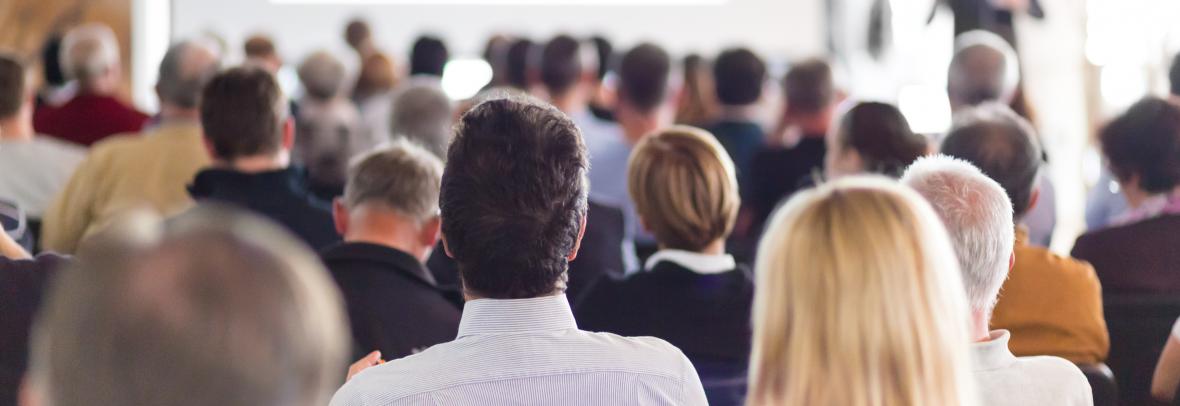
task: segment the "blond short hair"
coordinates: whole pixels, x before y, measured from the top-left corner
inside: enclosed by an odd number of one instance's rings
[[[157,219],[118,223],[81,251],[76,268],[64,271],[54,284],[33,329],[30,375],[33,390],[51,406],[221,405],[226,406],[267,405],[313,406],[327,404],[333,391],[342,383],[349,349],[348,329],[341,297],[317,257],[292,236],[278,226],[239,211],[202,206],[161,225]]]
[[[930,206],[916,193],[890,180],[877,177],[850,177],[796,195],[773,218],[759,251],[754,312],[754,336],[750,375],[750,405],[973,405],[975,395],[970,366],[967,308],[950,239]]]
[[[712,134],[697,128],[685,126],[675,126],[648,136],[639,142],[631,156],[628,171],[629,192],[639,216],[655,236],[658,242],[666,248],[699,252],[714,241],[727,237],[734,227],[740,203],[734,165],[728,155]]]

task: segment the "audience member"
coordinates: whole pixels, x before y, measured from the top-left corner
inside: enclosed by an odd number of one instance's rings
[[[773,210],[784,200],[801,188],[807,186],[823,168],[826,151],[826,137],[838,101],[831,68],[826,61],[816,59],[804,61],[793,65],[784,78],[783,85],[786,104],[783,115],[783,131],[798,132],[798,141],[791,146],[772,144],[757,153],[751,162],[749,189],[744,194],[749,221],[740,232],[744,236],[756,237]]]
[[[532,85],[530,78],[530,60],[535,46],[534,42],[527,38],[521,38],[513,42],[509,47],[506,54],[507,86],[524,91],[528,91]]]
[[[763,86],[767,76],[767,69],[763,60],[750,50],[742,48],[724,50],[716,59],[713,65],[713,77],[716,97],[721,106],[718,118],[706,128],[717,137],[734,161],[740,186],[745,190],[749,181],[750,166],[754,156],[766,143],[765,131],[756,120],[760,112]]]
[[[508,79],[507,54],[508,50],[513,41],[510,37],[502,34],[495,34],[490,37],[485,44],[482,56],[483,60],[488,63],[492,70],[492,78],[483,88],[488,89],[509,86]]]
[[[293,152],[295,162],[304,165],[308,172],[310,185],[317,195],[327,199],[342,194],[348,161],[352,156],[371,149],[378,144],[362,126],[360,115],[356,108],[344,95],[344,78],[345,68],[341,62],[324,50],[312,54],[303,61],[298,69],[299,77],[304,89],[304,95],[298,102],[300,114],[296,119],[296,140]]]
[[[325,404],[345,365],[347,325],[337,292],[317,259],[285,232],[253,217],[223,209],[201,208],[159,226],[146,220],[113,229],[100,241],[83,249],[74,269],[62,271],[49,293],[33,329],[27,404],[60,406],[195,405],[281,405],[308,406]]]
[[[412,83],[397,92],[393,99],[388,128],[394,139],[403,138],[420,145],[440,158],[445,159],[447,148],[450,142],[454,111],[453,103],[437,83]]]
[[[595,117],[608,122],[615,122],[615,95],[607,84],[607,77],[614,67],[616,57],[614,47],[610,41],[601,35],[594,35],[589,40],[594,48],[597,63],[596,76],[592,86],[589,108],[591,112]]]
[[[633,243],[637,237],[644,240],[652,239],[641,229],[633,201],[627,191],[627,168],[634,146],[646,136],[672,124],[672,106],[669,102],[670,96],[669,81],[671,70],[671,59],[663,49],[653,44],[645,43],[633,48],[621,57],[618,72],[618,97],[615,116],[620,130],[613,138],[606,134],[588,149],[591,164],[589,173],[590,187],[590,200],[608,206],[620,209],[624,215],[625,231],[623,247],[626,271],[636,271],[640,267]]]
[[[331,216],[329,205],[313,196],[306,184],[302,172],[290,166],[290,151],[295,141],[294,125],[288,116],[285,98],[272,75],[259,68],[240,67],[218,73],[204,89],[200,104],[200,120],[213,164],[197,173],[188,190],[195,200],[228,203],[243,207],[276,221],[298,236],[313,249],[323,249],[339,240]]]
[[[1038,203],[1039,193],[1037,178],[1042,164],[1040,147],[1035,133],[1030,124],[1003,105],[990,104],[960,112],[952,129],[942,142],[941,153],[971,162],[1004,189],[1012,205],[1017,226],[1015,234],[1015,262],[1003,285],[1001,298],[995,307],[991,319],[991,328],[1011,331],[1010,350],[1018,356],[1049,355],[1061,357],[1080,364],[1093,364],[1105,361],[1109,348],[1109,339],[1103,314],[1102,289],[1092,267],[1086,263],[1054,254],[1047,249],[1029,244],[1027,228],[1018,222]]]
[[[680,93],[676,114],[675,122],[678,124],[702,127],[712,123],[717,114],[717,104],[711,69],[708,62],[698,54],[691,54],[682,58],[681,65],[683,80],[683,88]]]
[[[33,219],[41,219],[52,198],[63,188],[77,166],[85,156],[85,150],[75,145],[36,134],[33,127],[34,91],[29,71],[21,60],[11,54],[0,54],[0,197],[10,200],[20,207]]]
[[[673,127],[644,138],[636,147],[628,172],[629,190],[643,223],[653,232],[661,249],[646,261],[644,271],[618,282],[604,277],[576,308],[579,326],[587,330],[609,332],[626,336],[651,336],[663,339],[685,352],[701,375],[711,405],[742,404],[744,384],[736,387],[730,382],[743,382],[750,351],[750,308],[754,290],[751,272],[736,263],[734,257],[725,253],[725,241],[733,227],[740,203],[732,161],[710,133],[691,127]]]
[[[59,106],[67,102],[77,93],[77,83],[67,80],[60,60],[62,35],[54,32],[48,36],[44,43],[40,54],[41,58],[42,88],[37,91],[36,100],[36,108],[39,109],[43,106]]]
[[[1105,293],[1149,292],[1164,293],[1180,292],[1180,273],[1174,272],[1180,265],[1180,252],[1173,248],[1173,236],[1180,232],[1180,127],[1180,108],[1162,99],[1149,97],[1136,103],[1102,130],[1099,137],[1103,152],[1119,184],[1128,204],[1128,211],[1118,218],[1111,227],[1086,233],[1077,239],[1072,255],[1094,266]]]
[[[970,31],[956,37],[954,53],[948,70],[947,91],[952,110],[956,112],[966,108],[992,102],[1015,106],[1023,103],[1019,100],[1020,69],[1017,54],[1007,41],[995,34],[984,31]],[[1029,230],[1029,240],[1031,244],[1045,247],[1050,243],[1056,223],[1056,210],[1055,187],[1046,174],[1042,172],[1038,181],[1041,202],[1020,220]]]
[[[441,78],[445,67],[449,59],[449,52],[445,44],[441,39],[431,36],[421,36],[413,43],[410,60],[410,76],[423,76]]]
[[[156,92],[160,102],[159,124],[137,137],[120,136],[111,138],[95,145],[46,213],[41,241],[43,248],[63,253],[74,253],[83,239],[104,227],[130,208],[149,209],[163,216],[175,215],[191,207],[192,201],[184,187],[201,168],[210,162],[201,134],[198,105],[203,87],[219,69],[219,56],[207,47],[192,41],[182,41],[170,47],[160,64]]]
[[[849,109],[837,120],[836,127],[828,133],[825,160],[825,174],[829,178],[865,173],[874,173],[896,178],[916,159],[926,154],[928,146],[926,141],[923,137],[912,132],[907,120],[897,108],[891,105],[877,102],[861,102]]]
[[[277,75],[284,63],[281,59],[271,38],[262,34],[256,34],[248,37],[244,44],[244,52],[246,59],[246,64],[251,64],[263,68],[273,75]]]
[[[1086,378],[1076,366],[1061,358],[1049,356],[1015,357],[1007,346],[1012,333],[1006,330],[989,330],[989,321],[1001,288],[1014,262],[1013,206],[1003,187],[968,162],[945,156],[936,156],[917,160],[904,174],[902,182],[911,187],[928,200],[946,227],[958,259],[969,307],[971,348],[975,362],[974,369],[983,405],[1093,405],[1092,393]]]
[[[43,254],[34,258],[6,233],[0,232],[0,309],[4,309],[4,317],[0,318],[0,358],[0,404],[16,405],[20,386],[28,364],[28,340],[33,317],[40,305],[44,291],[59,270],[68,264],[68,259],[52,254]]]
[[[376,46],[373,41],[369,24],[362,18],[354,18],[348,22],[345,29],[344,38],[349,47],[358,55],[359,59],[363,61],[372,55],[378,52]]]
[[[62,41],[60,58],[63,69],[67,76],[78,83],[78,93],[65,104],[58,106],[44,105],[34,113],[35,131],[88,147],[112,134],[139,132],[150,118],[116,98],[122,84],[122,71],[119,48],[113,32],[106,26],[95,24],[87,24],[69,30]]]
[[[977,405],[968,350],[967,305],[951,242],[935,214],[917,193],[887,180],[863,177],[842,179],[797,194],[771,219],[759,252],[753,315],[754,335],[750,371],[750,405]]]
[[[545,44],[541,50],[537,67],[541,84],[548,95],[550,103],[568,115],[581,130],[586,146],[592,151],[597,149],[599,143],[611,142],[618,137],[619,129],[610,123],[595,117],[588,108],[593,95],[593,84],[596,79],[595,64],[595,54],[577,40],[567,35],[558,35]]]
[[[390,114],[398,80],[393,62],[387,55],[378,52],[370,55],[363,60],[359,75],[352,93],[352,100],[356,103],[365,131],[369,132],[371,139],[379,142],[391,139],[392,135],[389,131],[390,125]]]
[[[428,151],[403,141],[363,156],[351,168],[344,196],[334,203],[335,224],[345,242],[327,249],[321,256],[342,291],[351,321],[355,360],[376,349],[383,356],[397,359],[420,351],[430,346],[455,339],[460,319],[458,303],[451,302],[438,287],[430,272],[422,265],[439,239],[438,200],[442,167],[441,161]],[[450,299],[461,301],[456,291]]]
[[[580,237],[586,223],[586,153],[577,126],[557,109],[524,99],[499,99],[483,102],[463,115],[449,151],[440,194],[442,233],[447,253],[458,261],[467,300],[456,341],[437,345],[417,354],[362,371],[336,393],[331,405],[360,405],[377,398],[390,405],[417,403],[444,398],[451,403],[474,404],[628,404],[697,405],[707,404],[694,367],[678,349],[656,338],[629,338],[579,331],[563,291],[568,263],[577,256]]]

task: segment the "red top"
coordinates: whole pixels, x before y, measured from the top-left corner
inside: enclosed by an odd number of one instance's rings
[[[113,97],[90,94],[79,94],[63,105],[57,107],[43,106],[37,109],[34,115],[34,127],[37,132],[85,146],[89,146],[111,135],[123,133],[139,132],[147,122],[149,117]]]

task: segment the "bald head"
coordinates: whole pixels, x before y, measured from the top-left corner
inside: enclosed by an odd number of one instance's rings
[[[220,67],[220,58],[213,49],[198,42],[190,41],[183,41],[171,46],[165,55],[160,65],[156,89],[161,102],[176,108],[195,111],[198,106],[201,92],[206,83],[215,75]]]
[[[947,156],[934,156],[919,159],[907,169],[900,181],[915,190],[929,202],[945,226],[954,246],[963,276],[964,285],[972,310],[987,313],[992,310],[1002,284],[1007,276],[1015,238],[1012,208],[1003,189],[998,184],[968,162]]]
[[[1004,39],[994,34],[982,31],[971,31],[956,37],[955,50],[948,72],[947,92],[953,109],[981,104],[990,101],[1009,103],[1014,96],[1020,79],[1018,61],[1015,51]]]
[[[51,406],[222,405],[285,405],[308,406],[326,404],[345,366],[347,329],[338,292],[314,255],[278,227],[243,213],[205,207],[193,210],[163,226],[147,218],[134,225],[120,224],[92,246],[82,248],[77,268],[65,272],[52,289],[34,329],[31,375],[34,391]]]

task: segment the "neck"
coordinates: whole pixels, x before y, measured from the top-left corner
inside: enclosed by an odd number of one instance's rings
[[[803,116],[792,120],[805,137],[817,137],[821,138],[827,133],[830,123],[829,115],[823,114],[812,114],[814,115]]]
[[[970,334],[973,342],[987,342],[990,338],[990,331],[989,327],[990,315],[988,311],[976,310],[972,310],[970,316]]]
[[[619,124],[627,141],[632,145],[637,144],[643,137],[656,131],[663,127],[662,121],[659,116],[659,113],[654,112],[649,114],[629,116],[625,119],[620,116]]]
[[[758,110],[759,106],[756,102],[751,104],[743,105],[721,105],[719,112],[720,112],[719,116],[721,119],[733,121],[755,121],[758,116]]]
[[[169,122],[186,121],[195,122],[199,120],[199,110],[195,108],[185,108],[176,106],[169,103],[162,103],[160,107],[159,117],[162,122]]]
[[[218,159],[217,165],[221,167],[244,173],[258,173],[286,169],[289,165],[289,153],[286,151],[281,151],[271,155],[260,155],[236,158],[231,160]]]
[[[1139,207],[1152,196],[1136,185],[1124,183],[1122,188],[1122,192],[1128,204],[1129,208],[1134,209]]]
[[[421,243],[419,237],[421,233],[420,226],[414,221],[401,216],[389,209],[374,207],[370,205],[362,205],[349,212],[349,224],[353,226],[344,234],[344,240],[348,242],[359,242],[385,246],[410,254],[420,262],[424,262],[429,255],[432,247]]]
[[[22,119],[18,116],[0,120],[0,139],[11,141],[27,141],[33,139],[34,133],[31,123]]]
[[[558,109],[567,114],[571,114],[587,109],[587,102],[575,85],[575,87],[568,90],[564,93],[559,95],[553,95],[551,98],[551,103]]]

